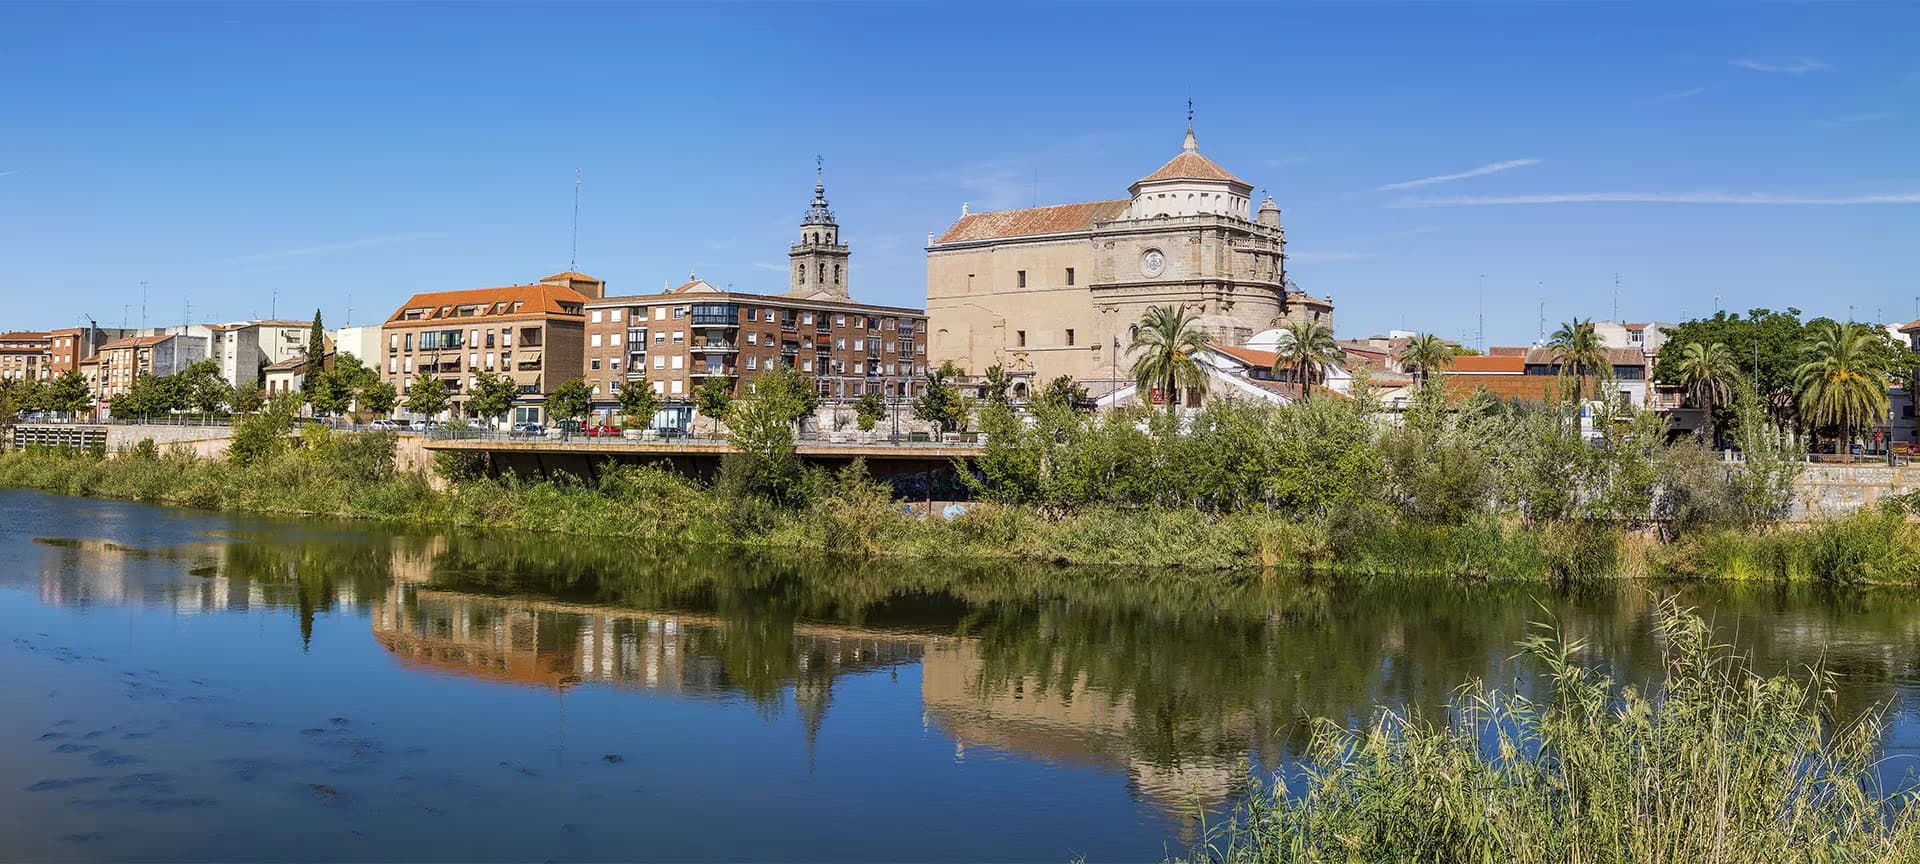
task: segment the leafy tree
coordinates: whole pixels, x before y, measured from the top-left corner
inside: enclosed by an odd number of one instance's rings
[[[322,321],[321,311],[317,307],[310,327],[307,343],[303,350],[306,358],[310,361],[324,357],[326,353],[327,337]]]
[[[1576,318],[1564,323],[1550,337],[1546,347],[1560,365],[1560,374],[1563,380],[1570,378],[1572,382],[1572,399],[1576,406],[1583,403],[1585,381],[1588,376],[1611,377],[1611,369],[1605,350],[1591,320]]]
[[[1822,319],[1809,327],[1810,339],[1805,352],[1806,361],[1796,370],[1801,415],[1816,429],[1833,428],[1842,444],[1852,441],[1861,430],[1869,428],[1886,415],[1889,401],[1885,361],[1875,350],[1875,336],[1869,329],[1857,324],[1843,324]]]
[[[1403,364],[1414,367],[1422,384],[1431,380],[1432,372],[1444,370],[1452,365],[1455,354],[1452,347],[1431,332],[1417,335],[1402,352],[1401,357]]]
[[[190,397],[193,409],[204,414],[213,414],[219,412],[233,400],[233,389],[219,374],[197,376],[192,382]]]
[[[343,414],[350,408],[355,394],[343,370],[326,368],[320,361],[309,361],[303,380],[303,392],[316,413],[329,416]]]
[[[970,407],[964,397],[950,381],[958,371],[949,363],[928,371],[920,395],[915,402],[915,416],[924,421],[935,423],[942,432],[951,432],[965,427]]]
[[[818,401],[810,383],[789,366],[782,365],[757,377],[749,394],[732,402],[727,419],[730,441],[738,452],[728,455],[722,465],[722,486],[735,495],[763,495],[779,500],[790,499],[797,490],[801,472],[794,444],[794,424],[811,411],[811,403]]]
[[[228,454],[231,461],[243,465],[265,460],[284,452],[288,446],[287,435],[299,406],[299,399],[291,394],[278,394],[257,413],[247,416],[235,424]]]
[[[1784,312],[1757,307],[1744,314],[1720,312],[1710,318],[1696,319],[1666,328],[1668,344],[1725,344],[1751,382],[1756,385],[1775,423],[1784,425],[1793,419],[1795,403],[1791,397],[1796,387],[1795,373],[1800,363],[1806,340],[1806,325],[1800,320],[1801,310],[1790,308]],[[1677,385],[1681,352],[1662,350],[1651,375],[1656,381]]]
[[[230,409],[234,414],[250,414],[261,410],[265,402],[265,393],[257,383],[247,382],[233,388],[229,401]]]
[[[1164,395],[1169,414],[1177,411],[1181,390],[1205,387],[1205,374],[1195,357],[1207,346],[1207,338],[1197,327],[1194,318],[1182,308],[1171,306],[1150,307],[1144,315],[1127,349],[1128,355],[1134,357],[1130,370],[1140,402],[1145,405],[1156,388]]]
[[[1037,396],[1037,401],[1050,406],[1074,410],[1078,410],[1089,401],[1089,396],[1085,388],[1078,386],[1070,375],[1061,375],[1051,380]]]
[[[446,410],[449,402],[449,393],[446,383],[434,375],[422,371],[416,374],[404,399],[404,406],[409,412],[434,418]]]
[[[510,375],[502,373],[476,372],[473,376],[473,381],[465,407],[470,416],[496,421],[510,411],[518,397],[518,386]]]
[[[1691,395],[1704,412],[1703,434],[1710,447],[1717,441],[1714,413],[1715,405],[1723,405],[1730,399],[1740,379],[1738,364],[1732,353],[1724,343],[1706,344],[1694,342],[1680,346],[1680,357],[1675,366],[1675,381]]]
[[[22,379],[11,382],[15,401],[20,411],[59,410],[53,406],[52,390],[50,386],[36,379]]]
[[[1294,380],[1301,385],[1303,399],[1311,399],[1312,385],[1318,380],[1324,380],[1327,367],[1340,362],[1344,355],[1336,343],[1331,327],[1318,321],[1292,320],[1282,328],[1273,372],[1278,373],[1290,371]]]
[[[732,378],[725,376],[714,375],[707,378],[693,393],[695,407],[700,415],[717,421],[727,416],[733,402],[732,389]]]
[[[547,397],[547,409],[549,416],[558,421],[574,420],[585,416],[591,409],[592,393],[584,378],[574,378],[557,386]]]
[[[883,398],[878,391],[869,390],[861,395],[855,404],[856,420],[858,428],[864,431],[871,431],[876,427],[879,421],[885,414],[886,409]]]
[[[986,369],[980,391],[981,399],[989,405],[1009,405],[1012,382],[1011,376],[1001,364],[995,363]]]
[[[618,400],[628,428],[648,428],[661,408],[661,401],[646,378],[643,376],[638,379],[627,381],[618,394]]]
[[[44,396],[40,399],[48,410],[70,414],[81,414],[91,409],[95,401],[92,393],[84,377],[78,371],[69,371],[57,378],[44,389]],[[38,382],[34,382],[34,390],[39,390]]]
[[[393,384],[383,381],[377,381],[359,393],[359,404],[361,409],[375,415],[388,415],[393,409],[397,401],[398,395]]]

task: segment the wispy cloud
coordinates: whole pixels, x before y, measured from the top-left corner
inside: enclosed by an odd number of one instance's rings
[[[1892,111],[1878,111],[1814,120],[1810,124],[1817,128],[1836,128],[1887,119],[1894,117],[1896,113]]]
[[[1038,149],[973,162],[928,174],[905,178],[910,185],[962,190],[973,213],[1042,204],[1042,192],[1049,179],[1049,172],[1063,163],[1080,160],[1118,136],[1107,132],[1088,132]]]
[[[1703,94],[1719,85],[1709,84],[1664,93],[1638,100],[1639,104],[1659,104],[1692,98]]]
[[[1810,72],[1831,69],[1829,65],[1822,61],[1814,58],[1799,58],[1783,63],[1772,63],[1746,59],[1738,59],[1730,61],[1730,65],[1755,71],[1769,73],[1780,73],[1794,75],[1802,75]]]
[[[770,262],[756,261],[751,264],[754,269],[770,272],[786,273],[787,266]]]
[[[405,232],[381,235],[297,248],[249,254],[225,259],[220,263],[227,264],[252,263],[318,255],[341,251],[371,247],[395,245],[409,242],[448,236],[442,232]]]
[[[1419,187],[1488,175],[1539,164],[1544,160],[1536,158],[1510,160],[1488,164],[1462,172],[1438,175],[1383,185],[1376,187],[1376,191],[1391,191]]]
[[[1798,195],[1765,193],[1692,192],[1602,192],[1598,193],[1560,193],[1502,196],[1467,196],[1402,199],[1390,202],[1385,206],[1400,208],[1564,204],[1590,203],[1633,203],[1790,206],[1838,206],[1900,204],[1920,204],[1920,192],[1841,196]]]
[[[7,171],[0,171],[0,177],[10,176],[21,172],[18,170],[9,170]]]

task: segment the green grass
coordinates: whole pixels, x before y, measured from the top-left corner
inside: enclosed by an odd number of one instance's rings
[[[1187,860],[1219,862],[1879,862],[1920,860],[1920,815],[1911,795],[1889,795],[1876,780],[1884,710],[1840,723],[1824,705],[1828,676],[1816,670],[1809,679],[1757,676],[1722,645],[1700,618],[1663,600],[1658,621],[1666,658],[1666,678],[1644,689],[1625,686],[1577,662],[1586,646],[1551,632],[1523,643],[1523,654],[1546,670],[1553,692],[1544,702],[1470,683],[1455,698],[1448,722],[1433,723],[1384,710],[1359,730],[1323,721],[1291,792],[1284,783],[1259,787],[1228,820],[1212,827]]]

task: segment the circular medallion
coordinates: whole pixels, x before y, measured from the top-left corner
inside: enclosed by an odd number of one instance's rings
[[[1148,249],[1142,256],[1140,264],[1141,273],[1148,277],[1156,277],[1164,271],[1165,265],[1164,254],[1158,249]]]

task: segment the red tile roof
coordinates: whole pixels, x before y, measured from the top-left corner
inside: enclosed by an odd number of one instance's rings
[[[1645,353],[1640,348],[1606,348],[1605,353],[1610,365],[1641,365],[1647,362]],[[1525,357],[1525,362],[1533,364],[1555,364],[1559,363],[1551,348],[1535,348],[1528,351]]]
[[[1228,182],[1251,188],[1249,184],[1233,175],[1211,160],[1197,152],[1181,152],[1153,172],[1137,181],[1134,185],[1170,180],[1193,179]]]
[[[50,338],[51,334],[46,332],[32,331],[18,331],[0,334],[0,341],[42,341]]]
[[[599,283],[604,281],[577,271],[570,270],[550,275],[542,278],[540,282],[573,281],[579,281]]]
[[[1911,332],[1920,331],[1920,319],[1897,328],[1902,332]]]
[[[1272,368],[1278,357],[1277,353],[1235,346],[1209,345],[1211,349],[1236,359],[1251,366],[1263,368]]]
[[[936,242],[941,244],[981,240],[1066,233],[1090,230],[1095,222],[1119,218],[1131,203],[1128,198],[977,213],[964,216],[950,227]]]
[[[155,336],[129,337],[113,341],[101,347],[101,351],[116,349],[142,347],[150,347],[161,343],[173,337],[168,335]]]
[[[1530,349],[1524,346],[1495,346],[1488,349],[1488,356],[1499,357],[1524,357]]]
[[[1526,361],[1524,356],[1455,356],[1450,367],[1443,371],[1447,374],[1518,374],[1523,373]]]
[[[527,284],[510,286],[420,293],[412,296],[386,320],[391,324],[405,324],[423,321],[446,321],[519,316],[552,315],[584,316],[585,297],[568,287],[550,284]],[[523,307],[517,312],[494,313],[490,307],[484,314],[462,318],[451,314],[442,319],[439,312],[440,306],[457,307],[478,304],[508,303],[509,310],[516,301]],[[427,309],[423,318],[407,319],[404,314],[411,309]],[[575,311],[567,312],[560,307],[562,302],[576,304]]]

